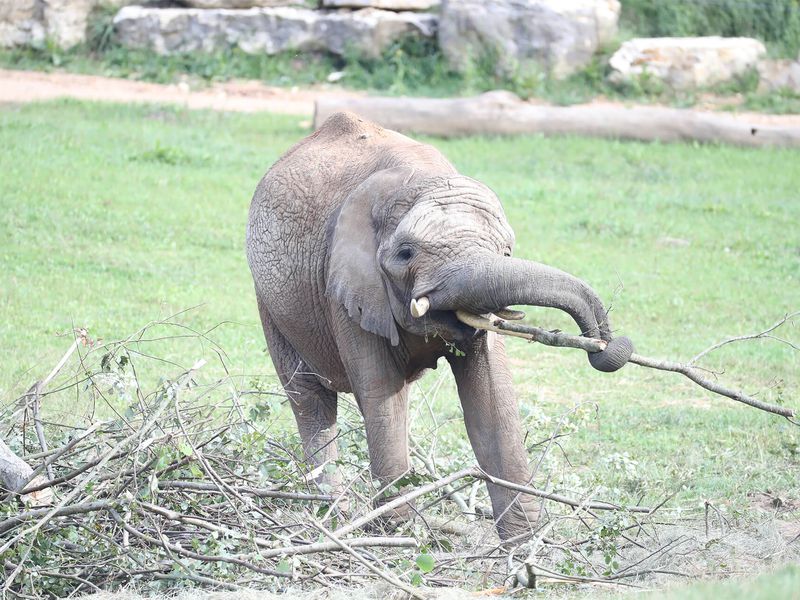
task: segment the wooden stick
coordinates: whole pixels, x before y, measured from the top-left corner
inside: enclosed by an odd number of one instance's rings
[[[459,320],[475,328],[521,338],[551,346],[578,348],[590,353],[605,350],[606,342],[597,339],[570,335],[546,330],[533,326],[510,323],[497,317],[489,319],[461,311],[455,311]],[[681,374],[705,389],[712,392],[761,410],[785,417],[792,423],[797,414],[795,410],[761,401],[740,391],[730,389],[700,375],[699,368],[690,363],[685,364],[672,361],[655,359],[635,353],[630,356],[629,362],[644,367]],[[752,336],[744,336],[736,339],[751,339],[755,337],[763,337],[765,332]],[[767,332],[771,331],[776,327],[772,326]],[[697,358],[707,353],[703,351]],[[724,344],[717,344],[713,349]],[[787,316],[781,323],[791,316]]]
[[[288,492],[264,488],[258,488],[247,486],[238,486],[234,485],[230,487],[239,493],[264,498],[310,501],[333,502],[337,497],[329,494],[319,494],[296,492]],[[159,488],[164,490],[169,489],[206,492],[216,493],[221,494],[219,486],[209,483],[173,480],[159,482]]]
[[[598,510],[623,511],[651,514],[652,509],[647,507],[639,506],[633,506],[625,507],[605,502],[594,502],[582,503],[561,495],[543,491],[527,486],[518,484],[494,477],[482,470],[478,470],[474,477],[481,479],[492,484],[525,494],[550,500],[577,508],[584,506],[589,509]]]
[[[62,506],[53,511],[49,508],[35,509],[18,513],[0,522],[0,534],[3,534],[28,520],[43,517],[48,515],[52,512],[51,518],[61,517],[79,514],[84,514],[108,509],[114,506],[114,502],[107,500],[102,500],[98,501]]]

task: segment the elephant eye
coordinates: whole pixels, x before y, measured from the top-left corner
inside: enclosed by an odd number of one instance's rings
[[[506,248],[505,250],[504,248],[503,255],[506,257],[511,257],[512,254],[510,249],[508,248]]]
[[[407,247],[402,247],[398,252],[396,256],[399,261],[404,262],[408,262],[413,256],[413,251]]]

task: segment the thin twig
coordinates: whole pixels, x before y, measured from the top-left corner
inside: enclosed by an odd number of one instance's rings
[[[492,476],[480,469],[476,469],[477,473],[473,476],[498,486],[517,491],[521,493],[538,497],[550,500],[577,508],[582,506],[582,503],[567,497],[558,494],[542,491],[531,487],[518,484]],[[625,507],[605,502],[589,502],[585,507],[595,510],[624,511],[638,513],[651,513],[651,509],[643,506],[627,506]]]
[[[230,488],[240,494],[250,495],[261,498],[268,498],[307,501],[332,502],[337,498],[330,494],[317,494],[297,492],[289,492],[265,488],[259,488],[247,486],[229,485]],[[196,491],[215,493],[220,494],[222,493],[218,485],[209,483],[176,480],[160,481],[159,488],[165,490],[170,489]]]
[[[689,366],[693,365],[706,355],[728,344],[741,341],[750,340],[766,337],[780,341],[787,344],[796,349],[795,345],[785,340],[768,335],[773,331],[794,318],[800,315],[800,310],[786,315],[764,331],[754,334],[732,337],[713,345],[699,353],[686,363]]]

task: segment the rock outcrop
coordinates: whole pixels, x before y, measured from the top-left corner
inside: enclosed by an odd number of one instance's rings
[[[236,9],[259,8],[264,8],[295,5],[304,5],[304,0],[183,0],[183,4],[189,7],[205,9]]]
[[[371,9],[352,11],[322,11],[289,7],[236,10],[219,9],[211,10],[173,8],[159,9],[130,6],[121,9],[114,19],[118,39],[123,45],[133,48],[150,49],[162,54],[168,54],[199,51],[210,52],[229,47],[237,47],[248,53],[276,54],[285,51],[326,52],[342,55],[351,49],[363,56],[377,58],[391,43],[408,34],[430,37],[436,33],[437,16],[433,14],[405,12],[400,13]]]
[[[43,22],[42,7],[39,0],[0,0],[0,47],[8,47],[28,45],[38,45],[44,42],[45,36],[45,30]]]
[[[321,0],[321,6],[324,8],[373,8],[396,11],[422,11],[432,9],[440,4],[440,0]]]
[[[619,0],[496,0],[490,3],[479,0],[443,0],[439,32],[439,44],[452,68],[462,71],[469,67],[470,61],[495,60],[499,71],[510,74],[527,63],[534,63],[556,77],[564,77],[587,65],[598,48],[612,40],[616,34],[620,10]]]
[[[700,37],[696,38],[639,38],[627,41],[611,58],[609,63],[613,70],[612,81],[626,81],[645,76],[659,80],[674,90],[684,90],[704,88],[731,81],[755,67],[766,52],[764,45],[756,39],[747,38]]]
[[[800,93],[800,54],[796,60],[787,59],[775,60],[766,59],[758,62],[759,82],[759,91],[764,92],[771,92],[785,90],[796,93]]]

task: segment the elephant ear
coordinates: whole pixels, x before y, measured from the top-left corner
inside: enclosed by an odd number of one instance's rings
[[[336,218],[331,238],[326,295],[344,305],[350,317],[365,330],[389,339],[392,345],[399,344],[399,334],[391,309],[389,298],[377,260],[379,241],[376,217],[380,218],[381,208],[395,196],[411,177],[413,170],[407,167],[397,167],[379,171],[370,176],[355,188],[344,201]]]

